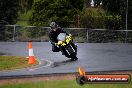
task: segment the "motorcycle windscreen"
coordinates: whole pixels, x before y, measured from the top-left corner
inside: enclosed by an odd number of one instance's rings
[[[60,33],[57,38],[59,41],[65,41],[66,37],[66,33]]]

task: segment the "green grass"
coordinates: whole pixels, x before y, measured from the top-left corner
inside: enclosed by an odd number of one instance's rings
[[[24,57],[8,56],[0,56],[0,71],[7,70],[8,70],[16,69],[29,67],[32,66],[28,64],[28,59],[27,59]]]
[[[24,13],[20,13],[19,15],[19,19],[16,24],[17,25],[24,26],[28,26],[29,25],[28,22],[29,18],[31,14],[31,10],[28,10],[28,11]]]
[[[21,20],[17,21],[16,25],[25,26],[29,26],[28,21],[19,21]]]
[[[32,12],[31,11],[31,10],[26,11],[28,12],[23,13],[22,12],[19,16],[20,19],[24,20],[28,20]]]
[[[0,87],[1,88],[131,88],[132,86],[132,84],[92,84],[78,85],[75,80],[55,80],[57,81],[53,80],[55,81],[44,81],[36,82],[38,81],[34,82],[23,83],[17,84],[8,84],[1,86]]]

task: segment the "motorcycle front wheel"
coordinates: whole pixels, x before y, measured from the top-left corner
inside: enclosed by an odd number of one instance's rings
[[[71,60],[78,60],[78,58],[76,56],[77,52],[76,54],[76,50],[74,50],[74,47],[73,49],[71,45],[68,45],[66,48],[67,53],[70,55]]]

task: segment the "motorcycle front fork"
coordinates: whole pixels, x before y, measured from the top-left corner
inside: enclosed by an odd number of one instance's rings
[[[74,49],[76,53],[77,51],[77,45],[71,42],[71,45]]]

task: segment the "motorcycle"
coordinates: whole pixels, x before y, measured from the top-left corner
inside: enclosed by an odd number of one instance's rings
[[[77,45],[74,44],[72,40],[72,35],[70,34],[71,35],[66,35],[66,33],[60,33],[57,38],[58,42],[57,44],[56,42],[56,44],[62,53],[62,55],[64,55],[69,58],[71,58],[72,61],[77,60],[78,60],[77,55]]]

